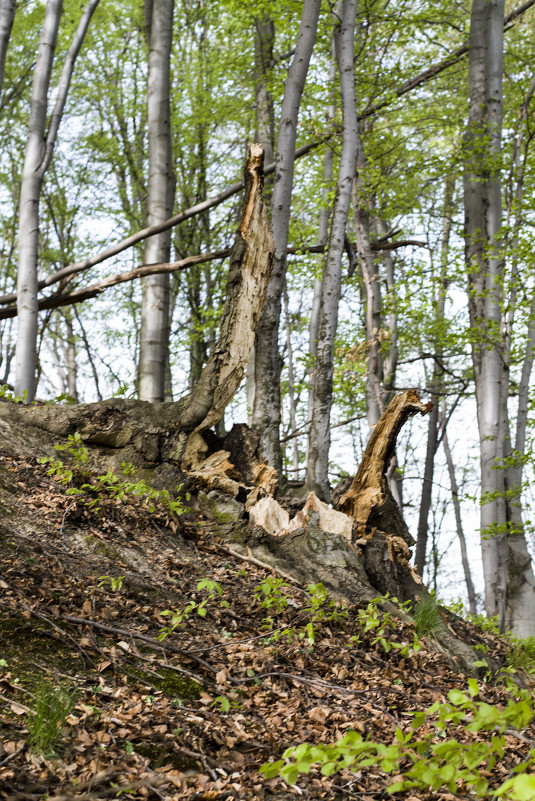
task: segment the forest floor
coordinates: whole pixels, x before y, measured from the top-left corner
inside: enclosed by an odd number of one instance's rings
[[[385,745],[395,742],[396,729],[409,733],[415,712],[447,699],[452,688],[466,690],[468,678],[455,670],[430,637],[414,649],[414,624],[381,618],[377,610],[316,604],[303,589],[289,583],[277,586],[277,574],[231,552],[219,535],[216,523],[197,512],[172,517],[160,506],[151,512],[141,498],[100,500],[98,509],[85,506],[83,496],[74,497],[33,457],[0,450],[0,799],[64,801],[128,797],[134,799],[304,799],[469,798],[461,785],[456,792],[415,790],[391,796],[385,790],[395,777],[377,765],[351,772],[348,768],[325,778],[315,767],[290,787],[279,777],[266,779],[258,768],[300,742],[333,743],[351,729]],[[534,744],[535,726],[505,732],[505,754],[487,775],[492,787],[502,783]],[[506,666],[508,646],[504,640],[469,624],[452,614],[443,613],[443,624]],[[504,706],[511,696],[502,678],[478,677],[480,701]],[[66,718],[41,749],[33,743],[52,712],[71,700]],[[164,611],[177,609],[175,630],[160,642],[158,634],[173,621]],[[461,727],[455,731],[469,743],[478,737]]]

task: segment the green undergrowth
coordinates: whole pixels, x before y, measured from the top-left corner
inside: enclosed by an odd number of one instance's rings
[[[32,708],[28,714],[26,724],[28,731],[27,741],[32,750],[47,757],[56,756],[55,748],[67,719],[73,709],[76,702],[77,690],[63,684],[54,686],[45,681],[42,681],[32,701]]]
[[[483,614],[473,615],[465,610],[461,601],[448,604],[447,608],[455,614],[459,615],[483,633],[488,633],[501,640],[506,647],[507,657],[507,665],[511,672],[520,671],[535,677],[535,637],[517,638],[512,632],[500,633],[498,616],[487,617]],[[481,645],[477,647],[484,658],[485,652],[485,647]]]
[[[431,636],[437,633],[443,629],[443,622],[441,613],[438,605],[433,595],[429,594],[421,598],[414,606],[412,613],[414,619],[416,632],[421,636]]]
[[[135,469],[133,465],[123,462],[119,477],[113,470],[97,476],[91,468],[89,451],[83,442],[80,434],[69,435],[65,444],[55,446],[55,450],[69,454],[69,464],[65,463],[62,459],[42,458],[40,463],[48,466],[47,475],[54,477],[56,481],[67,488],[66,494],[73,497],[73,501],[96,513],[100,512],[103,505],[111,503],[137,503],[151,513],[162,512],[170,516],[179,516],[188,510],[179,494],[180,486],[173,493],[166,489],[157,490],[146,483],[144,479],[135,480]]]
[[[39,690],[42,674],[42,668],[55,669],[73,675],[83,673],[83,664],[78,650],[71,649],[65,642],[54,638],[36,621],[27,619],[17,613],[0,610],[0,656],[5,662],[3,669],[9,669],[16,683],[34,693]],[[41,670],[36,669],[36,665],[41,665]],[[20,647],[20,642],[24,642],[24,648]]]
[[[535,797],[535,748],[527,749],[524,761],[514,767],[510,778],[493,788],[489,781],[495,766],[504,756],[506,731],[521,731],[531,722],[535,714],[535,699],[527,692],[510,683],[511,696],[507,704],[501,707],[476,700],[480,691],[476,679],[468,679],[468,691],[451,690],[445,703],[436,702],[425,711],[414,713],[410,730],[396,729],[394,742],[387,744],[365,739],[359,732],[351,731],[335,743],[314,745],[305,743],[286,749],[281,760],[263,765],[261,771],[267,779],[280,775],[288,784],[295,784],[301,774],[308,774],[312,768],[318,768],[323,776],[331,776],[346,767],[356,772],[372,767],[396,777],[386,789],[390,794],[414,790],[445,791],[455,794],[469,792],[479,798],[497,798],[515,801],[533,801]]]

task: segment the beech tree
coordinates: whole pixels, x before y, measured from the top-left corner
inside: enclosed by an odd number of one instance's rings
[[[18,321],[15,392],[31,402],[35,394],[35,385],[38,304],[37,293],[39,212],[40,193],[44,176],[51,162],[60,124],[63,114],[74,66],[92,16],[98,5],[99,0],[89,0],[83,12],[75,35],[66,57],[60,79],[54,108],[47,129],[47,111],[50,80],[63,5],[63,0],[48,0],[34,74],[24,169],[22,174],[18,241],[19,246],[17,293]]]
[[[278,130],[274,187],[271,202],[271,222],[276,245],[274,264],[270,280],[265,307],[255,337],[255,395],[252,422],[260,437],[265,458],[280,471],[282,467],[282,459],[280,447],[280,418],[281,414],[280,381],[281,368],[278,341],[282,294],[285,278],[289,228],[298,114],[304,85],[315,40],[321,5],[321,0],[305,0],[303,7],[295,53],[286,80]]]
[[[337,328],[341,281],[341,266],[352,187],[357,159],[357,149],[359,142],[356,109],[354,72],[353,66],[355,30],[356,0],[345,0],[337,6],[335,13],[340,19],[335,41],[339,64],[342,114],[342,146],[326,261],[323,275],[315,366],[315,376],[307,462],[307,487],[315,490],[321,499],[330,500],[328,473],[328,463],[330,443],[330,420],[332,400],[334,342]]]
[[[174,0],[145,0],[145,12],[149,45],[148,72],[148,170],[147,227],[164,221],[171,216],[174,199],[174,178],[172,170],[171,116],[170,111],[170,65],[172,38]],[[170,321],[169,274],[147,276],[142,283],[142,297],[139,372],[139,395],[141,399],[161,403],[164,399],[166,371],[169,354],[169,327]],[[144,262],[148,265],[168,262],[170,258],[170,231],[165,231],[146,240]]]
[[[502,206],[500,165],[503,107],[503,3],[499,1],[474,0],[472,8],[469,61],[470,67],[470,109],[466,140],[466,164],[464,182],[465,208],[466,257],[469,280],[469,310],[474,339],[472,347],[481,454],[481,523],[483,566],[485,574],[485,604],[488,615],[498,614],[503,630],[508,625],[523,635],[534,630],[535,623],[535,580],[521,522],[511,516],[519,489],[514,480],[518,475],[508,475],[506,460],[511,455],[508,409],[509,386],[508,375],[508,346],[503,337],[501,299],[504,276],[504,261],[501,249]]]
[[[500,613],[503,627],[533,634],[530,501],[532,477],[532,372],[535,306],[530,236],[535,185],[532,164],[534,82],[529,70],[534,0],[522,3],[504,16],[503,5],[474,0],[471,23],[466,9],[452,0],[437,4],[407,0],[400,9],[381,1],[365,6],[347,0],[330,8],[316,0],[299,4],[261,1],[252,8],[232,3],[100,0],[99,24],[90,28],[79,56],[69,41],[79,20],[76,4],[55,2],[31,7],[0,1],[0,65],[5,65],[0,122],[0,313],[3,380],[34,395],[36,350],[39,355],[39,396],[62,392],[84,400],[121,391],[157,404],[188,392],[193,416],[197,383],[219,347],[232,231],[240,218],[243,154],[252,141],[261,141],[266,155],[266,189],[276,246],[275,265],[256,339],[247,391],[238,387],[226,419],[244,420],[249,406],[265,460],[278,470],[282,489],[301,497],[311,489],[337,503],[343,490],[334,484],[353,472],[384,410],[398,392],[419,386],[423,411],[429,396],[434,405],[424,439],[419,424],[402,429],[397,458],[388,464],[389,490],[418,537],[416,561],[419,571],[445,585],[437,555],[457,533],[469,605],[475,611],[481,586],[470,586],[470,572],[481,557],[462,515],[479,502],[474,458],[481,452],[483,542],[488,613]],[[31,49],[36,50],[37,19],[47,18],[32,91],[39,102],[31,100]],[[60,67],[68,49],[71,74],[75,59],[85,81],[73,80],[67,97]],[[225,434],[224,413],[208,415],[221,442]],[[12,369],[15,326],[19,325],[18,378]],[[332,22],[341,19],[336,60],[332,56]],[[217,370],[202,381],[210,394],[222,373]],[[479,434],[470,419],[476,392]],[[12,230],[20,208],[20,248]],[[20,260],[18,309],[14,265]],[[64,104],[46,113],[51,96]],[[464,182],[466,223],[458,187]],[[27,166],[22,168],[23,140],[27,140]],[[467,127],[463,118],[469,96],[471,110]],[[355,34],[345,22],[355,13]],[[502,51],[508,64],[499,78]],[[446,508],[442,523],[433,511]]]
[[[2,98],[2,90],[4,81],[5,65],[8,45],[14,19],[16,7],[16,0],[1,0],[0,3],[0,102]]]

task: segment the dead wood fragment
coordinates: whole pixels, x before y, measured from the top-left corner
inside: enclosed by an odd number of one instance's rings
[[[230,452],[230,459],[247,484],[254,485],[258,490],[249,504],[266,495],[274,495],[277,488],[277,474],[275,469],[264,461],[260,449],[260,436],[245,424],[235,424],[223,442],[224,448]]]
[[[310,492],[307,497],[305,505],[295,516],[291,521],[287,530],[290,532],[300,528],[306,529],[310,517],[310,513],[314,512],[318,515],[319,523],[319,528],[330,534],[340,534],[351,544],[352,538],[353,520],[347,514],[337,511],[319,499],[314,492]]]
[[[364,540],[372,536],[375,529],[403,539],[407,545],[413,545],[414,541],[402,517],[401,511],[397,505],[388,486],[386,475],[387,470],[395,453],[396,440],[403,425],[409,418],[417,413],[426,414],[433,408],[431,403],[423,404],[414,390],[408,390],[393,399],[379,420],[365,450],[363,457],[351,486],[342,496],[338,504],[338,509],[356,520],[356,538]]]
[[[288,512],[273,498],[268,496],[259,500],[256,504],[249,509],[249,518],[251,526],[260,526],[271,535],[284,535],[287,531],[290,521]]]
[[[192,464],[188,460],[187,467],[191,478],[209,490],[218,490],[231,497],[236,498],[241,488],[247,489],[240,480],[240,476],[235,469],[233,464],[229,461],[230,452],[221,450],[209,456],[201,462]],[[183,467],[187,466],[183,462]]]
[[[416,598],[426,591],[418,574],[409,564],[411,556],[410,548],[414,541],[403,519],[402,514],[389,488],[386,474],[395,452],[396,439],[404,423],[416,413],[425,414],[431,410],[432,403],[423,404],[414,390],[408,390],[393,399],[379,420],[369,441],[356,475],[351,485],[340,498],[338,509],[354,518],[354,544],[362,547],[364,568],[370,582],[383,594],[389,593],[403,601]]]
[[[254,340],[254,333],[264,305],[274,251],[274,241],[262,198],[263,178],[263,148],[256,144],[251,146],[245,172],[247,195],[242,219],[230,257],[230,266],[226,289],[226,298],[218,341],[196,385],[180,415],[180,426],[186,430],[198,432],[210,428],[220,420],[227,405],[234,396],[241,382]]]

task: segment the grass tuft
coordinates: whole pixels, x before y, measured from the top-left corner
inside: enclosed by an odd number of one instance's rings
[[[535,673],[535,637],[528,637],[524,639],[517,638],[509,634],[510,644],[510,648],[508,654],[508,662],[509,666],[517,670],[522,670],[531,674]]]
[[[435,599],[430,594],[420,599],[414,607],[414,618],[416,631],[419,636],[426,636],[431,635],[442,629],[443,625],[441,614]]]
[[[28,743],[32,750],[45,756],[51,756],[55,754],[54,747],[59,739],[66,720],[76,703],[76,690],[61,685],[55,687],[43,681],[35,697],[34,708],[28,715],[27,726],[29,732]]]

